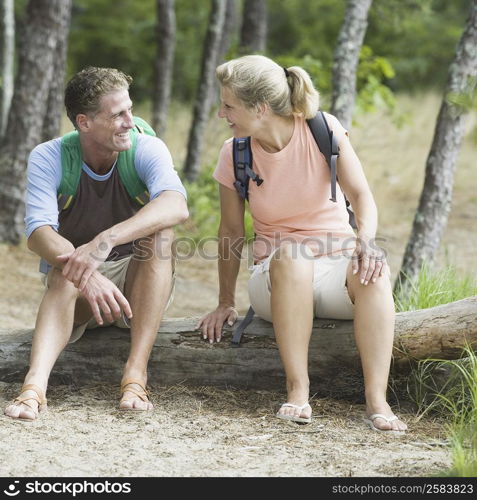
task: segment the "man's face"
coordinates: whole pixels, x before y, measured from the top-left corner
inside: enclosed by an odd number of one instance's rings
[[[91,126],[90,133],[90,137],[102,148],[112,152],[118,152],[128,150],[132,145],[129,135],[129,131],[134,127],[132,111],[132,103],[127,89],[115,91],[104,96],[100,100],[100,110],[90,121]]]

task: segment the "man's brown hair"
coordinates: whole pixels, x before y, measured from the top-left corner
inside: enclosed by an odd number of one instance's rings
[[[66,87],[64,103],[68,117],[76,128],[76,116],[79,114],[94,114],[98,112],[100,108],[100,99],[105,95],[118,90],[128,89],[132,81],[132,77],[114,68],[87,67],[76,74],[71,78]]]

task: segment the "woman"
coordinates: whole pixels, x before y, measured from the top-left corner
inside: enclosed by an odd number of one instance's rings
[[[226,120],[235,137],[250,136],[254,170],[264,183],[249,182],[249,200],[256,236],[253,246],[254,265],[249,284],[250,302],[256,313],[273,324],[277,343],[286,374],[288,399],[277,412],[277,417],[298,422],[310,422],[312,410],[309,404],[308,349],[314,318],[354,319],[355,335],[364,374],[366,405],[366,422],[372,429],[387,432],[402,432],[408,427],[394,415],[385,398],[392,351],[394,328],[394,306],[388,268],[383,252],[373,244],[377,228],[377,210],[360,163],[349,141],[347,132],[333,115],[325,114],[328,125],[339,140],[340,150],[337,170],[339,183],[354,209],[358,228],[356,236],[349,223],[345,200],[341,190],[337,189],[336,202],[330,201],[330,170],[305,121],[317,113],[319,97],[306,71],[299,67],[283,68],[266,57],[255,55],[231,60],[219,66],[216,71],[221,87],[221,104],[218,116]],[[240,257],[229,249],[240,247],[244,234],[244,202],[235,189],[231,138],[222,147],[214,177],[220,184],[221,218],[219,233],[219,306],[198,322],[203,336],[211,342],[220,341],[224,323],[233,324],[237,318],[234,297]]]

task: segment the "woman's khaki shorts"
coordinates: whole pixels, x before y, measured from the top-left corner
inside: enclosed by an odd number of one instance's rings
[[[351,261],[349,256],[337,255],[314,258],[314,276],[313,280],[314,298],[314,316],[319,318],[342,319],[352,319],[354,315],[354,306],[349,296],[346,284],[347,269]],[[274,252],[262,262],[252,267],[252,272],[248,285],[250,302],[256,314],[267,321],[272,321],[271,310],[271,283],[269,269]]]
[[[101,264],[98,269],[101,274],[115,284],[120,291],[124,294],[124,290],[127,272],[130,263],[133,256],[131,255],[116,261],[108,261]],[[122,317],[109,324],[106,319],[102,325],[99,325],[93,316],[89,321],[82,324],[74,326],[72,332],[69,342],[72,343],[79,339],[83,334],[86,329],[91,329],[99,327],[104,327],[113,325],[121,328],[130,329],[130,324],[129,319],[122,313]],[[175,273],[173,273],[170,295],[165,310],[169,307],[173,299],[175,284]],[[44,283],[47,287],[47,274],[43,278]]]

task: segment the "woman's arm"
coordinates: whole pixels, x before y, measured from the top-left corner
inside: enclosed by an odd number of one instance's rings
[[[352,206],[355,214],[358,230],[357,248],[353,257],[353,274],[360,273],[360,282],[366,286],[369,282],[375,282],[378,277],[383,275],[386,268],[386,264],[384,252],[375,242],[378,220],[377,208],[362,167],[361,163],[348,138],[346,137],[340,142],[340,153],[337,168],[339,183]]]
[[[234,323],[238,315],[235,309],[235,292],[237,276],[240,268],[241,256],[244,240],[244,216],[245,204],[235,191],[220,184],[220,195],[221,217],[218,236],[219,240],[218,244],[219,302],[216,310],[206,315],[199,322],[196,328],[201,330],[204,339],[208,339],[211,344],[215,338],[217,342],[221,340],[223,326],[226,321],[230,326]]]

